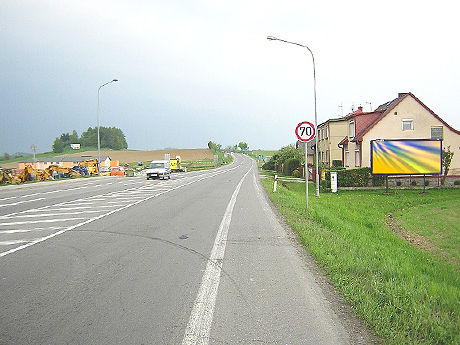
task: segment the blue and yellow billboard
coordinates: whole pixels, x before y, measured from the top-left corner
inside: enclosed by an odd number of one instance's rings
[[[371,146],[371,174],[376,175],[420,175],[441,174],[442,170],[442,140],[418,139],[386,140],[372,140],[370,144]]]

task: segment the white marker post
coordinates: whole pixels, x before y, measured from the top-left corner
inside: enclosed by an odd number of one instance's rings
[[[306,190],[306,207],[308,211],[308,181],[309,177],[308,168],[308,157],[307,142],[311,141],[315,136],[315,127],[311,122],[303,121],[296,126],[295,133],[299,140],[305,143],[305,168]]]

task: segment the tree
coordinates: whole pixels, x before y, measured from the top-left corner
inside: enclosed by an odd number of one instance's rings
[[[65,143],[60,140],[60,138],[56,138],[52,146],[52,149],[54,153],[60,153],[64,151]]]
[[[238,146],[241,150],[242,151],[246,151],[248,148],[248,144],[244,142],[240,142],[238,145]]]
[[[301,150],[297,148],[296,149],[294,145],[287,145],[289,146],[282,147],[277,153],[275,164],[277,166],[281,166],[281,164],[284,164],[286,160],[291,158],[295,158],[299,160],[299,162],[303,163],[304,161],[304,155]]]
[[[442,161],[443,173],[443,177],[441,183],[443,186],[445,183],[445,181],[450,168],[454,152],[450,151],[450,146],[448,146],[447,151],[444,147],[443,152]]]
[[[80,143],[77,132],[74,129],[72,133],[69,137],[69,143],[72,144]]]
[[[80,138],[74,129],[71,134],[67,133],[62,133],[60,137],[57,138],[53,144],[53,152],[58,153],[63,152],[65,147],[67,147],[71,144],[80,143],[84,147],[97,147],[98,145],[97,127],[93,128],[89,127],[87,131],[83,132]],[[105,127],[100,127],[100,141],[101,147],[109,149],[118,150],[127,149],[127,144],[126,139],[121,129],[114,127],[109,128]]]

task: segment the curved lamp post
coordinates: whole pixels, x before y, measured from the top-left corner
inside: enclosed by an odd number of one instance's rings
[[[99,116],[99,108],[100,90],[101,88],[113,82],[117,82],[118,80],[119,79],[114,79],[98,87],[97,109],[97,136],[98,156],[98,173],[100,176],[100,135]]]
[[[307,46],[293,42],[288,41],[280,39],[277,38],[272,36],[268,36],[267,39],[273,41],[279,41],[299,46],[305,48],[311,53],[313,64],[313,68],[314,90],[314,108],[315,126],[316,131],[317,129],[317,111],[316,88],[316,79],[315,62],[313,53],[311,49]],[[316,162],[316,197],[319,197],[319,179],[318,156],[318,133],[316,133],[316,138],[315,142],[316,142],[315,148]],[[307,144],[305,144],[305,149],[307,152]]]

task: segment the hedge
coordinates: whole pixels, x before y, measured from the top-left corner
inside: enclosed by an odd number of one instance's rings
[[[344,170],[330,170],[326,171],[325,176],[325,180],[321,181],[321,185],[325,188],[330,188],[330,171],[337,171],[337,177],[338,187],[364,187],[369,186],[369,181],[371,180],[373,186],[381,186],[384,184],[385,178],[384,176],[371,176],[369,167],[363,167],[363,168]]]

